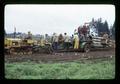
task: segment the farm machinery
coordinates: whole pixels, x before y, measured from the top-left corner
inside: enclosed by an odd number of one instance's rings
[[[29,39],[25,39],[11,38],[5,38],[5,42],[4,46],[5,44],[4,50],[5,48],[5,54],[26,54],[39,53],[45,51],[43,52],[49,53],[50,51],[49,52],[50,44],[48,43],[44,43],[44,45],[42,45],[36,40]]]
[[[107,39],[103,37],[99,37],[97,32],[98,32],[95,27],[93,27],[90,23],[86,23],[82,26],[84,27],[78,27],[78,33],[77,31],[79,38],[79,48],[78,49],[74,49],[74,40],[73,42],[69,42],[69,49],[65,50],[67,49],[64,49],[64,42],[59,43],[58,41],[58,49],[56,51],[60,52],[63,51],[76,51],[89,52],[91,50],[97,50],[102,49],[100,50],[115,48],[115,43],[112,39],[111,41],[110,38],[107,38]],[[84,40],[82,39],[81,38],[80,34],[84,35],[85,40],[84,38]]]
[[[14,54],[20,53],[22,54],[29,53],[33,53],[31,52],[32,50],[33,41],[32,40],[28,40],[24,39],[24,40],[16,38],[5,38],[5,53],[11,54],[15,53]]]
[[[107,43],[106,41],[107,40],[102,37],[93,37],[92,42],[91,40],[90,47],[89,46],[90,50],[95,50],[99,49],[103,50],[106,49],[110,49],[115,48],[115,42],[112,40],[108,39]]]
[[[57,45],[57,49],[54,49],[53,44],[52,42],[49,42],[44,39],[43,41],[43,39],[35,40],[32,39],[32,35],[31,32],[28,32],[28,38],[21,39],[17,38],[5,38],[4,48],[5,50],[5,55],[6,53],[9,54],[14,54],[12,53],[16,54],[20,53],[21,54],[25,54],[40,53],[42,52],[47,53],[58,52],[62,52],[77,51],[88,52],[93,49],[94,49],[94,50],[99,48],[100,49],[104,49],[108,48],[109,49],[113,47],[114,45],[115,47],[115,42],[111,41],[113,40],[108,40],[107,44],[106,41],[107,40],[102,37],[98,37],[97,32],[97,30],[93,27],[92,26],[90,23],[85,23],[83,27],[78,27],[78,35],[82,34],[85,35],[86,40],[82,40],[81,41],[80,36],[79,37],[80,41],[79,39],[79,47],[78,49],[74,49],[74,40],[68,43],[70,44],[68,44],[69,48],[67,49],[65,49],[64,45],[64,41],[56,43],[59,45]],[[91,34],[95,35],[93,36],[89,35]],[[85,25],[88,24],[88,26]],[[94,32],[96,33],[93,33]]]
[[[76,52],[77,51],[88,52],[89,47],[89,43],[87,42],[82,42],[81,44],[80,42],[79,49],[74,49],[73,45],[74,47],[74,44],[70,43],[69,44],[69,49],[64,49],[63,45],[65,44],[62,44],[58,45],[58,46],[57,50],[53,50],[53,51],[58,52]]]
[[[74,40],[73,42],[69,42],[69,49],[64,49],[64,42],[58,44],[57,49],[57,50],[54,49],[52,45],[52,43],[44,42],[42,44],[41,40],[39,41],[27,39],[23,39],[11,38],[5,38],[5,54],[27,54],[42,53],[47,53],[49,54],[53,52],[67,52],[76,51],[89,52],[90,50],[103,49],[111,49],[114,45],[115,43],[111,40],[108,41],[108,43],[105,43],[105,39],[104,41],[103,37],[93,37],[92,40],[81,41],[79,43],[79,49],[74,49]]]
[[[80,41],[79,44],[79,48],[78,49],[74,49],[74,41],[71,43],[70,41],[69,45],[69,49],[64,49],[64,42],[60,44],[58,44],[57,50],[52,49],[54,50],[52,51],[59,52],[76,52],[74,51],[80,52],[78,51],[83,52],[88,52],[92,50],[108,50],[114,48],[115,48],[115,42],[114,42],[111,40],[110,40],[106,43],[105,44],[105,39],[102,38],[104,37],[94,37],[90,40],[88,39],[85,41]]]

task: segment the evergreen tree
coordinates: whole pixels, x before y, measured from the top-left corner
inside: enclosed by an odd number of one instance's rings
[[[115,38],[115,21],[112,28],[112,34],[114,40]]]
[[[100,36],[100,33],[104,31],[103,28],[102,18],[101,18],[97,20],[97,25],[96,26],[98,30],[98,36]]]
[[[110,32],[107,21],[106,20],[103,24],[102,19],[103,18],[99,18],[97,21],[97,26],[96,24],[98,31],[98,32],[99,37],[101,33],[108,32],[106,33],[110,34]]]
[[[106,33],[110,34],[110,32],[107,21],[105,21],[104,24],[103,28],[104,32],[108,32]]]

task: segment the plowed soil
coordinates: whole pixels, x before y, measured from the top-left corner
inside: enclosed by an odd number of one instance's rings
[[[90,59],[94,59],[103,58],[101,59],[106,58],[110,58],[115,56],[115,49],[111,49],[107,50],[101,50],[91,51],[87,53],[79,52],[63,52],[57,53],[47,54],[43,53],[39,54],[23,55],[5,55],[5,62],[22,62],[31,61],[38,62],[42,61],[44,62],[48,62],[53,61],[51,62],[62,61],[72,61],[77,60]]]

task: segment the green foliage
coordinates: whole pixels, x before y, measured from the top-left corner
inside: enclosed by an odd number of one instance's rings
[[[98,31],[99,36],[102,32],[108,32],[106,33],[110,34],[109,25],[108,27],[108,23],[105,19],[105,22],[102,22],[102,18],[98,18],[100,19],[96,20],[96,27]],[[93,17],[92,22],[94,22],[94,18]]]
[[[113,26],[111,30],[113,31],[111,31],[112,33],[113,39],[115,39],[115,21],[113,25]]]
[[[84,62],[80,61],[69,62],[59,63],[35,63],[31,62],[15,63],[5,63],[5,78],[10,79],[113,79],[115,76],[115,61],[114,59],[111,59],[107,60],[85,60]]]

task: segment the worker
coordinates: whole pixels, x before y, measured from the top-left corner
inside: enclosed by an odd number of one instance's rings
[[[63,46],[64,41],[64,38],[62,34],[61,33],[58,37],[58,43],[59,47],[63,47],[64,45]]]
[[[78,49],[79,47],[79,39],[78,34],[75,28],[74,35],[74,42],[75,40],[74,45],[74,49]]]
[[[67,49],[68,51],[69,47],[70,37],[66,34],[68,33],[64,33],[64,49]]]
[[[80,36],[82,32],[81,29],[80,25],[78,28],[78,34],[80,40]]]
[[[64,39],[62,34],[60,34],[58,38],[58,42],[60,43],[64,42]]]
[[[109,37],[107,33],[105,32],[103,35],[103,39],[105,40],[105,44],[109,43],[108,42],[108,39]]]
[[[32,34],[29,30],[28,33],[27,39],[32,39]]]
[[[73,47],[74,47],[74,35],[72,33],[72,36],[70,38],[70,42]]]
[[[49,38],[48,34],[45,34],[45,43],[48,43]]]
[[[85,36],[87,33],[87,27],[84,25],[83,24],[82,32]]]
[[[79,25],[78,30],[78,34],[80,37],[81,31],[81,27]]]
[[[78,32],[76,28],[74,31],[74,35],[77,34],[78,34]]]
[[[57,33],[54,33],[52,37],[52,43],[53,49],[57,50],[58,44],[58,38]]]
[[[91,35],[88,35],[87,39],[88,43],[92,43],[92,39],[93,39]]]
[[[45,41],[44,36],[41,36],[40,44],[41,46],[45,46]]]

